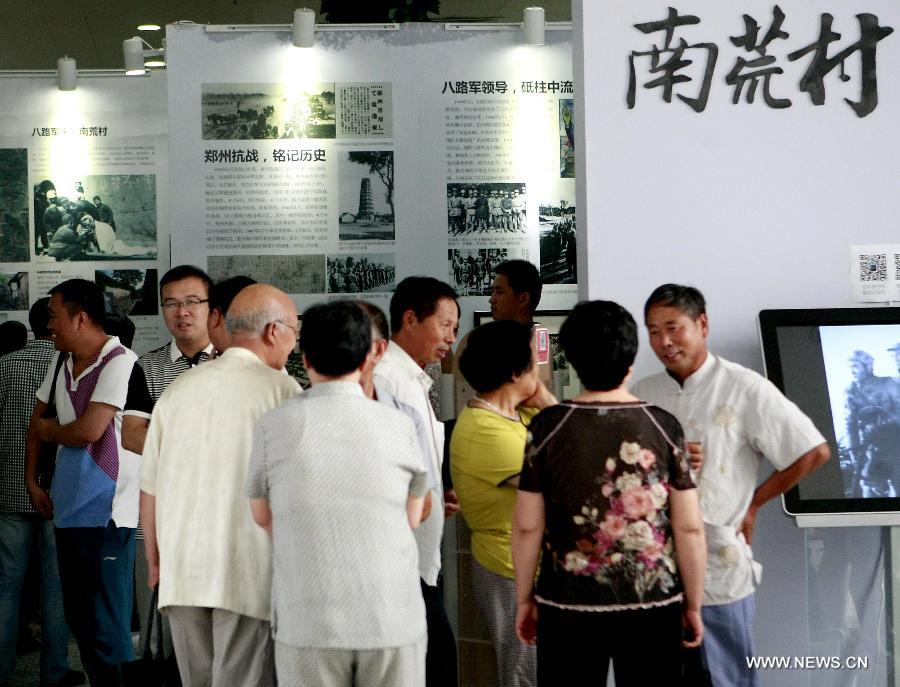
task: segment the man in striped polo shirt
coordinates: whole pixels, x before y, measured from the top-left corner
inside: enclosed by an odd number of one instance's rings
[[[190,265],[181,265],[171,269],[160,279],[160,294],[164,321],[173,338],[170,342],[141,356],[130,380],[123,424],[123,445],[128,449],[140,454],[142,450],[153,406],[163,392],[175,378],[192,367],[208,360],[213,348],[207,332],[208,305],[212,283],[210,277],[200,268]]]

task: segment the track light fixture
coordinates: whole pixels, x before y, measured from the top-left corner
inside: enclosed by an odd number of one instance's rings
[[[76,90],[77,72],[76,59],[65,56],[57,60],[57,86],[60,91],[72,91]]]
[[[524,40],[525,44],[538,46],[545,44],[545,10],[541,7],[526,7],[524,11],[523,25],[524,29]]]
[[[156,49],[140,37],[132,37],[123,41],[123,52],[126,75],[143,75],[150,67],[165,67],[165,47]]]
[[[304,48],[308,48],[313,47],[315,40],[315,12],[307,8],[298,8],[294,11],[293,20],[293,34],[292,43],[295,47]]]

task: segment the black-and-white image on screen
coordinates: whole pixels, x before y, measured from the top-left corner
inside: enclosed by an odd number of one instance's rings
[[[831,459],[787,494],[785,500],[788,512],[845,514],[884,512],[900,512],[900,310],[893,308],[859,308],[853,309],[763,311],[759,317],[768,377],[813,421],[831,448]]]

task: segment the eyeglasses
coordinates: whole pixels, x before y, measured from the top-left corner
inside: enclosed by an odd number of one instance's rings
[[[163,309],[170,312],[174,312],[182,308],[191,311],[193,311],[199,307],[202,303],[208,303],[208,299],[201,299],[194,297],[190,297],[182,301],[172,300],[171,299],[163,301],[162,306]]]
[[[269,324],[280,324],[294,331],[295,337],[299,341],[300,333],[299,328],[281,320],[275,320]]]

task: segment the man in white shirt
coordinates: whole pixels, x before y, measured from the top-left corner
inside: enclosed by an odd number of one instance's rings
[[[702,614],[706,634],[701,649],[714,686],[757,687],[758,675],[748,667],[746,658],[754,654],[752,638],[753,593],[762,569],[753,559],[750,548],[758,508],[791,488],[828,459],[830,450],[811,420],[770,382],[753,371],[709,353],[705,344],[709,329],[704,298],[697,288],[665,283],[649,296],[644,310],[651,346],[666,370],[639,381],[632,389],[634,394],[672,413],[684,427],[687,443],[702,442],[703,463],[699,468],[698,486],[709,551]],[[758,472],[763,456],[775,466],[775,471],[757,487]]]
[[[154,407],[144,449],[141,477],[141,513],[151,588],[159,582],[159,607],[167,612],[183,685],[217,684],[252,687],[274,684],[274,663],[270,627],[271,543],[266,533],[255,525],[244,492],[256,419],[301,391],[297,382],[280,372],[295,345],[298,328],[296,307],[287,295],[271,286],[257,284],[243,289],[230,306],[226,323],[232,341],[220,358],[185,372],[168,387]]]
[[[449,355],[458,330],[459,312],[456,292],[448,285],[433,277],[407,277],[398,284],[390,304],[392,338],[384,355],[375,370],[375,383],[401,402],[415,408],[424,420],[432,475],[440,475],[444,452],[444,426],[437,419],[429,401],[428,394],[432,381],[423,368],[427,365],[439,362]],[[442,486],[439,479],[431,491],[432,514],[415,532],[419,558],[419,570],[428,628],[428,645],[426,657],[426,686],[433,687],[444,685],[457,687],[456,643],[445,610],[439,580],[441,567],[440,548],[444,522],[440,515],[445,506]]]

